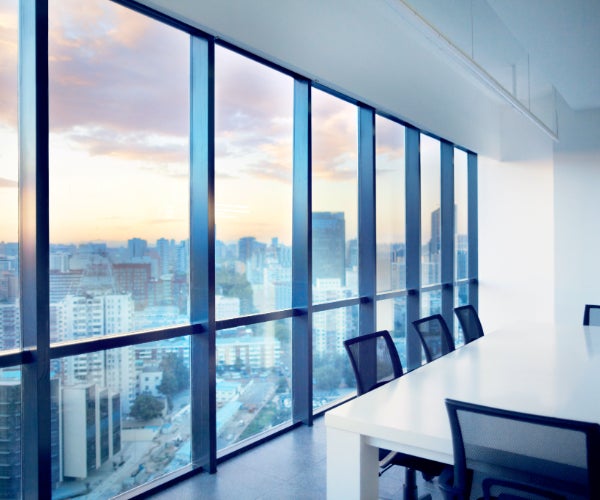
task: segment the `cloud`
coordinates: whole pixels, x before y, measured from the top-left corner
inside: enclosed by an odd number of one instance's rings
[[[97,127],[89,128],[77,127],[70,132],[65,134],[71,142],[77,146],[86,150],[93,156],[105,156],[140,162],[150,168],[159,168],[162,173],[178,177],[189,176],[189,145],[186,138],[176,137],[156,134],[152,135],[136,131],[128,131],[121,133],[114,130]]]
[[[17,188],[18,186],[18,182],[10,179],[2,178],[0,176],[0,188]]]
[[[100,126],[107,129],[158,132],[185,136],[189,135],[189,36],[172,28],[110,2],[68,0],[53,4],[50,13],[49,42],[50,64],[50,125],[54,132],[64,131],[76,126]]]
[[[317,178],[332,180],[350,180],[357,178],[358,159],[357,154],[358,142],[357,107],[318,90],[314,90],[312,96],[312,155],[313,175]]]
[[[0,6],[0,124],[6,124],[13,128],[17,127],[17,86],[18,78],[17,74],[18,68],[18,11],[16,2],[7,4],[1,1]]]

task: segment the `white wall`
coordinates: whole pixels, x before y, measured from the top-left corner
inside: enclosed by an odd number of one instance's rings
[[[555,147],[555,198],[556,232],[555,244],[556,252],[556,288],[555,292],[556,312],[556,320],[560,323],[578,323],[582,322],[584,303],[600,304],[600,109],[587,111],[573,112],[563,104],[559,109],[559,121],[561,140]]]
[[[554,223],[553,192],[554,186],[552,141],[529,123],[508,115],[503,138],[503,160],[498,160],[479,156],[479,272],[480,280],[479,311],[485,330],[489,331],[522,321],[551,322],[554,315]]]

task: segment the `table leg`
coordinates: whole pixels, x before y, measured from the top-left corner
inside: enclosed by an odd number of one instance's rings
[[[364,438],[358,434],[334,428],[328,426],[327,431],[327,500],[370,500],[378,498],[378,449],[366,444]]]

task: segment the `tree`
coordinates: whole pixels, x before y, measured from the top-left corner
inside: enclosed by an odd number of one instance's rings
[[[340,387],[342,376],[336,361],[335,355],[331,356],[322,356],[316,356],[313,363],[313,378],[315,381],[315,388],[325,391],[332,391]]]
[[[157,388],[161,393],[165,395],[170,409],[172,408],[172,397],[179,392],[189,387],[189,369],[186,365],[182,356],[179,356],[174,353],[166,353],[161,360],[160,367],[162,370],[162,378],[161,383]]]
[[[241,273],[237,273],[232,265],[220,266],[216,271],[216,275],[215,280],[219,287],[219,290],[222,295],[228,297],[236,297],[240,299],[240,309],[242,314],[253,313],[253,294],[252,287],[245,275]]]
[[[155,418],[161,415],[164,408],[164,404],[161,400],[149,393],[143,393],[138,395],[133,404],[130,411],[130,416],[138,420],[145,421]]]

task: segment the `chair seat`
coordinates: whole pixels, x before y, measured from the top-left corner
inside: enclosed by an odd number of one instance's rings
[[[399,452],[391,452],[388,450],[380,449],[380,460],[392,453],[393,457],[391,459],[385,460],[389,463],[407,468],[414,469],[420,471],[423,475],[432,477],[439,476],[445,468],[449,467],[447,464]]]

